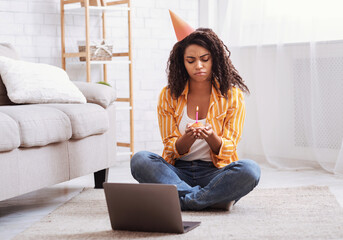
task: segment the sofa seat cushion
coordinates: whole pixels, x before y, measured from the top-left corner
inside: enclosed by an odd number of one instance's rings
[[[9,116],[5,114],[0,112],[0,130],[1,134],[0,143],[0,152],[13,150],[14,149],[19,147],[20,145],[20,136],[18,126],[16,122]]]
[[[44,146],[49,144],[58,142],[65,141],[71,138],[72,133],[70,120],[69,120],[68,116],[61,111],[57,109],[40,107],[36,105],[17,105],[13,106],[0,106],[0,113],[4,113],[13,119],[17,124],[19,129],[20,139],[20,147],[27,147]]]
[[[109,119],[106,110],[99,105],[90,103],[85,104],[39,104],[39,106],[43,106],[47,108],[54,108],[59,110],[65,113],[69,118],[71,123],[72,129],[72,139],[80,139],[88,136],[105,133],[109,128]]]

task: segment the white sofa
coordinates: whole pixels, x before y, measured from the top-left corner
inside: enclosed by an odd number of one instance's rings
[[[116,154],[115,107],[113,103],[115,99],[115,91],[110,87],[96,83],[74,82],[87,99],[87,104],[13,104],[7,96],[6,89],[0,77],[0,201],[51,185],[89,174],[93,172],[96,180],[96,187],[102,187],[102,182],[106,181],[107,172],[109,167],[113,166]],[[17,58],[17,54],[9,44],[0,44],[0,56]]]

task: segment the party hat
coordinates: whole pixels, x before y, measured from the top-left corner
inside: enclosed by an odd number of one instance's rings
[[[195,31],[190,25],[183,20],[170,10],[169,9],[171,19],[172,21],[176,36],[178,41],[180,41],[182,40],[190,34]]]

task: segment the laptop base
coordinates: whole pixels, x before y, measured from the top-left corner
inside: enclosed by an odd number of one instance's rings
[[[185,233],[195,228],[200,225],[201,222],[197,222],[183,221],[182,224],[183,222],[184,233]]]

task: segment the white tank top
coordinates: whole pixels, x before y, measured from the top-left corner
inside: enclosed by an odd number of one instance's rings
[[[188,161],[197,160],[208,161],[212,161],[211,159],[210,152],[210,148],[206,141],[203,139],[196,139],[192,146],[191,147],[188,154],[184,156],[181,157],[180,160]],[[187,113],[187,106],[185,106],[183,111],[183,115],[181,121],[180,120],[179,130],[182,135],[185,133],[186,125],[189,123],[194,122],[196,121],[190,118],[189,117]],[[206,122],[206,119],[202,119],[197,121],[201,122],[204,126]]]

